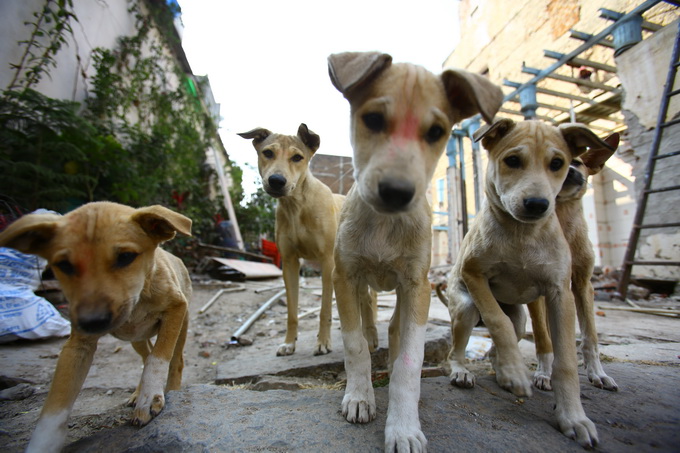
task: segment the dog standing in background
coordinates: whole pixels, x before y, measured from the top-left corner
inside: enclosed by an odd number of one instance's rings
[[[502,103],[502,91],[482,76],[459,70],[446,70],[438,77],[418,65],[393,64],[390,55],[375,52],[357,53],[332,54],[328,59],[331,81],[349,102],[355,183],[348,194],[341,215],[335,249],[335,267],[333,278],[344,346],[347,383],[342,405],[343,416],[350,422],[368,423],[377,415],[371,376],[370,347],[378,342],[367,327],[375,326],[375,319],[371,317],[369,287],[378,290],[396,290],[397,303],[389,328],[390,383],[385,438],[385,451],[416,452],[425,451],[427,442],[421,429],[418,413],[421,369],[424,355],[424,339],[430,299],[429,269],[431,262],[431,210],[426,198],[426,191],[437,163],[444,150],[453,124],[478,112],[490,122]]]
[[[331,192],[330,188],[313,176],[309,168],[310,160],[320,145],[320,136],[310,131],[304,123],[299,126],[296,137],[272,133],[268,129],[258,128],[239,134],[242,138],[251,139],[258,156],[258,169],[266,192],[278,200],[276,212],[276,242],[282,258],[283,273],[287,303],[287,328],[285,340],[277,349],[277,357],[294,354],[298,332],[298,311],[300,258],[320,261],[322,276],[322,299],[319,330],[314,355],[331,353],[331,336],[333,287],[332,272],[334,265],[334,244],[340,210],[345,197]]]

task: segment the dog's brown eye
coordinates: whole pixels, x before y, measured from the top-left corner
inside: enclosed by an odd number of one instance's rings
[[[432,126],[427,132],[426,137],[426,141],[430,143],[434,143],[440,140],[440,139],[444,134],[444,129],[439,126]]]
[[[274,152],[268,149],[267,149],[262,152],[262,153],[266,158],[270,159],[274,157]]]
[[[564,165],[564,161],[562,159],[558,158],[554,158],[550,163],[550,167],[551,171],[556,171],[560,170],[563,166]]]
[[[302,161],[304,157],[302,155],[296,154],[290,159],[294,162],[298,162]]]
[[[382,132],[385,128],[385,120],[383,115],[379,113],[368,113],[364,115],[363,114],[362,119],[367,128],[374,132]]]
[[[68,276],[70,276],[75,275],[76,271],[75,267],[68,261],[67,260],[63,260],[55,264],[55,268],[56,267],[63,273]]]
[[[519,157],[517,156],[509,156],[504,159],[504,163],[511,168],[520,168],[521,166],[521,161]]]
[[[126,267],[130,265],[136,259],[139,254],[134,252],[123,252],[118,254],[117,259],[116,257],[115,267],[120,268]]]

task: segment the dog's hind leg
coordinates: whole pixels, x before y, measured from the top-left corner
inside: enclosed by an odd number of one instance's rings
[[[608,390],[614,391],[618,391],[618,386],[613,378],[609,377],[605,372],[599,359],[598,340],[594,316],[594,295],[589,272],[574,272],[572,276],[572,290],[574,297],[578,320],[581,332],[581,349],[588,378],[594,386]]]
[[[31,453],[36,452],[54,452],[59,451],[65,440],[68,428],[67,421],[77,396],[81,389],[91,365],[99,337],[78,334],[73,330],[59,356],[51,387],[32,436],[26,451]]]
[[[141,357],[144,364],[147,358],[150,353],[152,349],[153,345],[150,339],[144,340],[131,342],[133,348]],[[138,397],[142,383],[141,379],[132,395],[128,399],[126,403],[129,406],[134,406]]]
[[[537,368],[534,374],[534,386],[539,389],[548,391],[552,390],[551,378],[553,358],[553,350],[552,343],[546,322],[545,303],[545,299],[542,297],[527,305],[531,318],[532,328],[536,350],[537,360]]]
[[[480,320],[480,315],[478,310],[468,296],[459,293],[458,298],[461,299],[458,303],[450,302],[449,307],[451,315],[451,331],[452,345],[448,357],[448,362],[451,369],[449,377],[451,384],[464,388],[472,388],[475,383],[475,376],[465,366],[466,361],[465,352],[473,328]],[[453,299],[450,294],[449,301]]]
[[[314,355],[321,355],[326,354],[332,351],[331,346],[331,336],[330,332],[332,321],[332,310],[333,288],[332,274],[334,265],[334,261],[332,256],[331,256],[321,263],[322,277],[322,298],[320,316],[320,323],[316,346],[314,350]]]
[[[298,329],[298,308],[300,263],[298,257],[286,254],[283,259],[283,277],[286,291],[287,313],[287,328],[284,343],[279,346],[276,353],[277,356],[283,356],[292,355],[295,351]]]

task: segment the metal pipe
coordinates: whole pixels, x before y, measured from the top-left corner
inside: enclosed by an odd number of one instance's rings
[[[285,289],[280,291],[275,295],[267,301],[247,320],[242,324],[232,336],[230,341],[238,341],[239,337],[248,330],[253,323],[275,302],[283,295],[285,294]]]
[[[204,313],[220,296],[226,292],[232,292],[241,291],[245,290],[245,286],[241,285],[237,285],[229,288],[222,288],[198,311],[198,315]]]

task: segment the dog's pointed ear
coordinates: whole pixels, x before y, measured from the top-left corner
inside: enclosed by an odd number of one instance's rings
[[[28,214],[11,223],[5,230],[0,233],[0,247],[7,247],[15,249],[23,253],[34,254],[46,257],[44,253],[55,235],[60,221],[63,217],[53,214]]]
[[[592,147],[585,153],[581,157],[584,164],[588,169],[589,176],[599,173],[604,167],[606,162],[615,152],[618,147],[620,138],[619,133],[614,133],[603,140],[609,147]]]
[[[301,141],[314,153],[317,151],[320,145],[320,136],[312,131],[308,129],[307,124],[301,123],[298,129],[297,134]]]
[[[480,113],[486,122],[491,124],[503,101],[503,92],[498,86],[489,81],[486,77],[463,70],[451,69],[443,72],[440,76],[445,88],[450,103],[457,117],[452,119],[456,122],[474,115]]]
[[[328,57],[328,68],[330,77],[333,84],[347,99],[356,88],[358,88],[374,78],[379,74],[390,66],[392,62],[392,57],[387,54],[376,52],[345,52],[343,53],[333,54]]]
[[[265,128],[256,128],[246,132],[236,134],[243,138],[248,139],[253,139],[253,146],[257,145],[263,141],[273,133]]]
[[[615,151],[609,143],[601,139],[586,126],[579,123],[567,123],[559,125],[559,129],[568,145],[574,157],[581,155],[586,152],[590,148],[603,148]],[[615,141],[618,147],[618,140]]]
[[[191,232],[192,220],[178,213],[159,205],[155,205],[137,209],[131,217],[131,220],[137,222],[146,233],[152,238],[160,243],[174,238],[177,232],[191,237]]]
[[[472,135],[475,142],[482,140],[482,144],[485,149],[490,150],[505,136],[516,126],[516,123],[512,120],[508,118],[501,118],[490,125],[486,125],[481,127]]]

